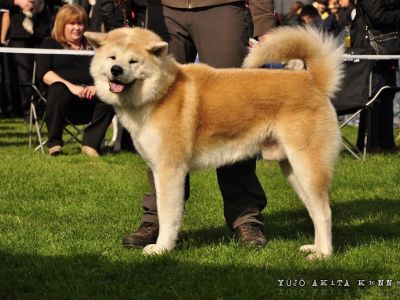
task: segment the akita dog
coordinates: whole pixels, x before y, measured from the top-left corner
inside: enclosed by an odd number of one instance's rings
[[[329,99],[339,87],[342,76],[342,48],[337,46],[335,40],[312,29],[299,28],[280,28],[272,32],[265,43],[256,46],[245,60],[242,69],[216,69],[203,64],[179,65],[168,52],[168,44],[150,30],[122,28],[106,33],[85,32],[85,36],[96,49],[91,68],[99,98],[113,106],[122,124],[131,134],[136,148],[154,173],[160,230],[157,242],[144,248],[145,254],[160,254],[174,248],[183,218],[184,206],[184,176],[192,169],[215,167],[234,163],[261,153],[264,159],[278,160],[284,174],[308,210],[315,228],[315,244],[302,246],[301,250],[311,252],[309,259],[332,256],[331,227],[331,214],[328,195],[334,165],[340,151],[341,139],[335,111]],[[306,69],[299,71],[258,69],[265,63],[288,61],[292,59],[301,59],[306,63]]]

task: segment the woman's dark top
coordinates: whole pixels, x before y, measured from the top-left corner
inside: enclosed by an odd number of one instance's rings
[[[38,80],[43,80],[43,77],[49,70],[54,72],[64,79],[74,84],[93,85],[93,80],[89,73],[89,69],[92,56],[68,55],[37,54],[35,56],[37,68],[36,72]],[[40,47],[46,49],[65,49],[62,45],[56,41],[50,38],[44,40]]]

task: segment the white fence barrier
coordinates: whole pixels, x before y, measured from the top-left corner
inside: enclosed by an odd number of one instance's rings
[[[41,54],[76,55],[85,55],[90,56],[94,54],[94,50],[74,50],[52,49],[30,48],[22,48],[4,47],[0,47],[0,53],[7,53],[30,54]],[[364,59],[371,60],[400,60],[400,55],[356,55],[344,54],[343,57],[344,60]]]

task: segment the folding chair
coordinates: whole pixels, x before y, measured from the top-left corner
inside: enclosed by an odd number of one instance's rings
[[[44,154],[44,146],[48,140],[44,140],[42,136],[42,132],[43,126],[45,122],[46,112],[45,108],[46,104],[46,100],[45,96],[34,83],[26,83],[20,85],[31,89],[32,93],[30,99],[30,106],[29,139],[29,148],[31,149],[37,144],[33,151],[41,150],[42,154]],[[66,118],[66,123],[64,127],[64,131],[70,136],[65,142],[64,140],[64,145],[69,143],[74,140],[81,144],[83,143],[81,137],[85,128],[92,124],[89,122],[82,122],[81,120],[77,119]],[[32,142],[33,138],[33,126],[35,126],[36,135],[36,139],[34,143]],[[37,113],[42,110],[41,114]]]
[[[32,140],[33,130],[33,124],[35,125],[36,133],[36,140],[34,144],[39,143],[34,149],[35,151],[39,149],[41,150],[42,154],[44,154],[44,146],[46,142],[42,137],[42,134],[41,134],[46,114],[45,108],[46,102],[45,98],[38,88],[34,83],[26,83],[20,85],[31,89],[30,104],[29,129],[29,148],[32,149],[33,145]],[[43,112],[40,118],[38,112],[40,106]]]
[[[366,129],[364,137],[364,147],[361,151],[354,145],[342,134],[342,145],[349,153],[357,159],[361,159],[365,160],[369,142],[371,123],[371,109],[378,99],[381,94],[388,89],[399,90],[399,88],[394,86],[383,86],[373,94],[372,91],[372,69],[375,61],[370,60],[350,59],[345,60],[345,73],[344,84],[341,91],[338,94],[332,101],[338,116],[348,116],[340,123],[339,127],[342,128],[356,118],[364,111],[366,112]],[[369,49],[353,49],[355,48],[347,50],[349,54],[371,54]]]

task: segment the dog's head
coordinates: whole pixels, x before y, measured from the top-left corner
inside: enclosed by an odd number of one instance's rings
[[[175,61],[168,54],[168,44],[160,39],[157,35],[150,31],[139,28],[120,28],[107,33],[85,32],[85,36],[89,42],[95,49],[95,55],[92,61],[90,71],[94,79],[98,95],[104,101],[115,106],[124,105],[128,105],[139,106],[144,103],[155,99],[162,88],[163,83],[169,81],[164,78],[173,75]]]

